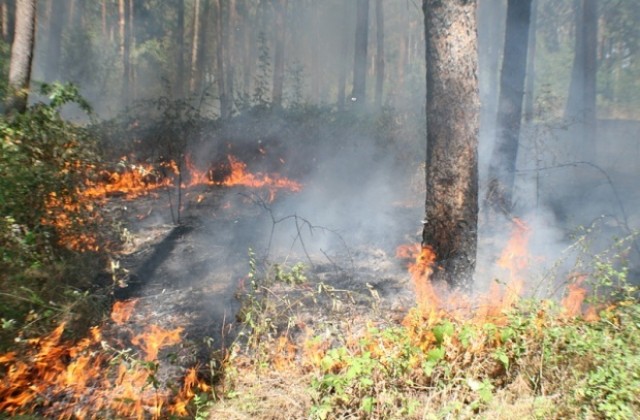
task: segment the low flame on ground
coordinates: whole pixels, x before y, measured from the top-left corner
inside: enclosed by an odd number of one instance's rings
[[[176,184],[176,179],[181,179],[181,187],[186,189],[197,186],[242,186],[269,191],[268,202],[274,201],[278,192],[283,190],[297,193],[303,189],[301,184],[278,174],[250,173],[247,169],[247,164],[228,154],[224,170],[219,171],[215,169],[201,170],[194,165],[190,157],[185,157],[185,167],[182,174],[178,165],[172,161],[161,164],[161,170],[150,164],[129,164],[126,158],[122,158],[122,169],[111,172],[103,171],[98,176],[98,180],[86,179],[84,188],[80,190],[74,199],[51,193],[46,202],[47,213],[41,222],[46,225],[55,227],[61,244],[75,251],[99,251],[101,247],[98,239],[90,233],[89,225],[100,225],[100,217],[97,209],[105,199],[114,196],[119,196],[130,199],[153,193],[163,188],[167,188]],[[205,199],[204,194],[198,194],[195,200],[199,203]],[[87,172],[95,171],[95,167],[88,165]]]
[[[463,318],[471,318],[481,323],[489,319],[499,322],[505,312],[516,304],[524,291],[524,284],[531,260],[529,245],[531,230],[525,222],[514,218],[512,234],[496,265],[504,270],[506,277],[503,282],[494,281],[485,295],[472,297],[458,291],[451,291],[444,287],[436,289],[430,280],[436,256],[431,248],[418,244],[398,246],[396,256],[401,259],[409,260],[408,270],[415,288],[418,309],[422,319],[430,322],[440,320],[444,317]],[[582,305],[588,291],[581,285],[585,277],[581,277],[570,282],[567,289],[567,295],[562,301],[565,314],[571,317],[583,315],[587,320],[597,319],[595,311],[588,308],[583,314]],[[411,322],[409,318],[404,323]]]
[[[8,353],[0,356],[0,370],[5,374],[0,380],[0,411],[10,415],[35,413],[48,417],[71,419],[121,417],[142,419],[147,418],[166,418],[169,413],[184,416],[188,415],[187,406],[198,390],[205,392],[211,388],[198,377],[196,368],[188,369],[180,390],[172,391],[170,385],[161,383],[156,374],[155,361],[160,350],[179,342],[182,329],[167,330],[154,325],[141,334],[130,339],[131,344],[140,345],[142,363],[127,349],[118,350],[108,346],[99,327],[92,328],[88,337],[74,343],[62,341],[66,325],[62,324],[47,337],[30,340],[25,354]],[[125,322],[131,314],[136,301],[127,301],[115,306],[112,315],[113,322]]]

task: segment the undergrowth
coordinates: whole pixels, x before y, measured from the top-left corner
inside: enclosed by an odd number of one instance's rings
[[[98,315],[96,308],[105,297],[90,289],[96,273],[100,271],[104,262],[100,251],[112,237],[113,232],[106,226],[96,203],[80,201],[78,194],[83,182],[99,160],[93,139],[86,128],[64,121],[59,112],[66,103],[75,103],[89,113],[90,107],[80,96],[76,87],[69,85],[43,85],[41,93],[47,97],[46,102],[34,103],[25,113],[0,118],[0,305],[2,309],[0,331],[0,349],[11,344],[11,339],[41,334],[62,320],[71,321]]]
[[[417,308],[410,310],[401,324],[393,324],[373,315],[359,318],[340,310],[314,309],[323,289],[293,266],[278,277],[282,269],[258,271],[252,258],[251,289],[244,298],[245,346],[236,345],[227,360],[219,400],[211,408],[211,418],[245,418],[305,418],[326,419],[349,418],[378,419],[473,418],[634,418],[640,410],[640,307],[637,298],[637,288],[627,283],[624,269],[603,261],[597,261],[594,279],[606,286],[607,297],[601,295],[591,303],[598,317],[569,314],[561,304],[551,300],[523,299],[497,316],[465,319],[438,310],[426,315]],[[344,302],[344,296],[334,296],[335,300]]]

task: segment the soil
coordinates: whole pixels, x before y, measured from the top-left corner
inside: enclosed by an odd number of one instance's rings
[[[122,198],[113,198],[110,203],[110,210],[126,221],[129,241],[119,264],[127,271],[115,293],[116,300],[138,299],[134,313],[124,327],[113,325],[114,329],[126,328],[133,331],[142,331],[151,324],[167,329],[184,328],[181,349],[166,349],[178,353],[182,365],[205,363],[211,358],[212,348],[201,343],[213,338],[213,348],[218,349],[229,346],[239,330],[238,315],[241,303],[238,298],[246,288],[246,279],[250,269],[249,249],[255,252],[255,259],[261,268],[271,266],[274,262],[290,266],[300,261],[305,264],[309,289],[315,289],[321,283],[336,291],[335,296],[341,295],[351,316],[368,314],[381,320],[395,322],[400,320],[415,300],[404,262],[395,258],[395,247],[400,244],[389,240],[381,246],[368,242],[362,243],[348,232],[336,233],[293,214],[276,220],[272,208],[280,200],[295,200],[295,193],[279,192],[275,203],[266,203],[259,192],[239,187],[207,186],[182,192],[182,208],[178,221],[176,192],[166,191],[128,201]],[[407,231],[416,230],[412,224],[421,210],[404,204],[394,207],[399,219],[406,220]],[[323,232],[333,237],[340,246],[324,249],[314,246],[314,238],[322,237]],[[285,240],[276,240],[272,234],[284,224],[294,225],[292,237],[284,234]],[[307,318],[318,317],[316,313],[308,313]],[[315,320],[305,319],[306,324]]]

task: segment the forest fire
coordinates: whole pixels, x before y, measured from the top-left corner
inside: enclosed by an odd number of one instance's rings
[[[470,317],[479,322],[483,322],[489,319],[499,320],[507,310],[516,304],[524,292],[525,279],[530,267],[531,256],[529,249],[529,242],[532,231],[526,223],[519,219],[514,219],[512,233],[496,264],[505,274],[505,278],[492,282],[487,293],[473,298],[459,291],[452,291],[443,286],[432,284],[430,278],[436,256],[431,248],[417,244],[399,246],[396,251],[396,257],[408,261],[408,270],[415,288],[418,309],[423,319],[431,321],[439,320],[446,311],[447,316],[458,318],[466,318]],[[565,314],[570,317],[583,315],[582,305],[588,291],[582,286],[585,276],[580,276],[574,280],[570,277],[566,295],[561,302]],[[584,314],[586,320],[598,319],[593,309],[587,308]]]
[[[159,169],[149,164],[125,164],[123,169],[111,171],[102,171],[96,180],[87,179],[84,183],[85,187],[73,198],[51,193],[46,204],[47,214],[41,223],[55,227],[59,237],[59,242],[69,248],[80,252],[91,251],[99,251],[103,245],[91,231],[90,226],[99,224],[102,220],[97,208],[105,199],[118,196],[128,200],[153,193],[164,188],[170,188],[180,184],[180,188],[187,189],[199,186],[209,186],[226,187],[243,186],[249,188],[266,190],[268,194],[267,201],[273,203],[279,191],[298,192],[302,190],[302,184],[277,174],[253,173],[249,172],[245,163],[229,154],[223,163],[219,163],[206,170],[200,170],[187,155],[185,163],[183,170],[175,161],[164,162]],[[200,192],[194,200],[199,203],[204,200],[205,195]],[[126,163],[127,159],[123,157],[122,162]]]
[[[201,170],[193,162],[191,157],[187,154],[183,170],[175,161],[170,161],[161,165],[162,172],[167,174],[163,176],[153,165],[143,164],[128,165],[125,171],[104,172],[101,177],[103,182],[88,182],[86,189],[81,192],[82,197],[98,199],[115,195],[121,195],[128,199],[148,194],[161,188],[175,186],[175,178],[179,176],[181,188],[188,188],[202,185],[215,186],[243,186],[251,188],[264,188],[268,190],[272,202],[278,190],[287,190],[293,192],[300,192],[303,186],[297,182],[276,174],[251,173],[247,171],[247,165],[231,155],[227,156],[228,163],[218,164],[208,170]]]
[[[199,379],[195,368],[188,369],[181,389],[173,392],[170,384],[158,378],[157,365],[158,351],[178,343],[182,329],[166,330],[156,325],[151,325],[148,330],[136,335],[127,330],[130,335],[129,342],[140,349],[139,355],[128,347],[120,349],[112,347],[99,327],[93,327],[87,337],[75,343],[64,341],[65,324],[61,324],[50,334],[43,338],[29,340],[25,354],[19,355],[14,352],[0,355],[0,367],[4,374],[0,382],[0,411],[12,415],[32,413],[59,418],[94,418],[99,415],[138,418],[163,418],[169,413],[183,416],[188,414],[186,407],[197,391],[206,392],[210,387]],[[127,301],[115,305],[111,317],[119,323],[125,322],[131,314],[135,301]]]

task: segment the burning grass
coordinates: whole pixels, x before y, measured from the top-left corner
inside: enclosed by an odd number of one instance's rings
[[[46,337],[28,340],[22,354],[11,352],[0,356],[0,411],[12,415],[35,413],[48,417],[74,419],[119,417],[134,418],[164,418],[171,413],[177,416],[190,416],[189,404],[197,394],[210,392],[210,387],[198,377],[197,368],[191,368],[186,371],[180,385],[162,377],[159,368],[160,352],[176,346],[181,340],[182,328],[168,329],[153,325],[139,334],[127,331],[116,340],[104,336],[103,330],[98,327],[91,328],[88,337],[74,343],[63,339],[66,324],[62,324]],[[111,317],[118,325],[126,322],[135,305],[135,300],[115,305]]]
[[[397,256],[407,262],[418,300],[399,325],[389,321],[388,316],[372,308],[356,310],[354,303],[313,309],[316,300],[310,297],[300,310],[279,319],[274,309],[299,293],[300,285],[279,293],[270,285],[256,307],[264,311],[252,313],[247,348],[236,347],[228,362],[222,400],[213,406],[210,418],[250,416],[254,418],[374,418],[496,418],[509,419],[520,416],[542,418],[633,418],[640,408],[636,396],[640,390],[640,324],[640,308],[634,287],[628,287],[624,298],[597,309],[583,301],[588,295],[584,276],[572,277],[563,299],[557,301],[520,298],[522,280],[528,277],[528,227],[517,222],[508,247],[499,259],[507,281],[497,283],[483,296],[468,297],[431,284],[428,279],[435,256],[431,250],[415,244],[397,249]],[[268,319],[271,329],[255,328],[260,319]],[[285,403],[293,395],[297,404]],[[303,325],[296,330],[285,325]],[[289,389],[286,395],[277,390]]]

